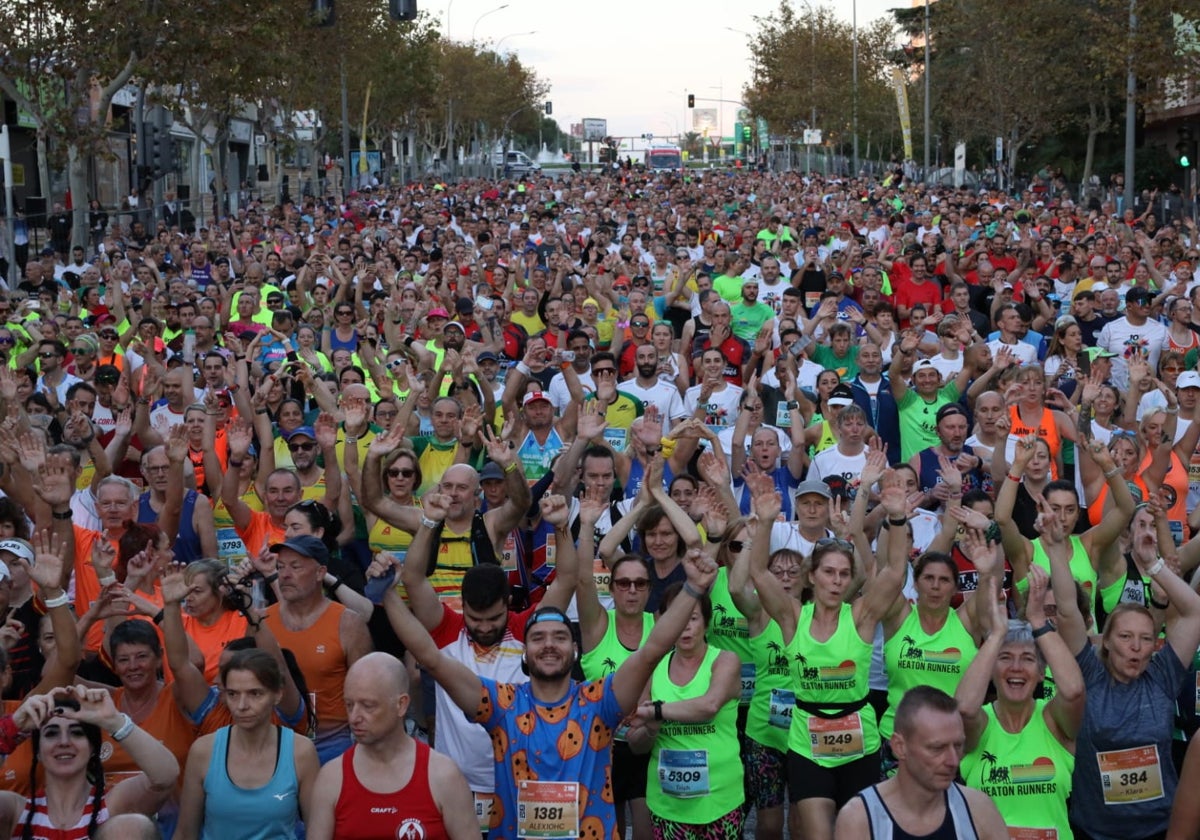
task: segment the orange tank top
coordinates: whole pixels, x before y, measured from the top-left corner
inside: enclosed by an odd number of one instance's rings
[[[181,768],[185,766],[189,749],[196,737],[196,729],[187,719],[179,708],[169,684],[161,688],[154,707],[147,718],[140,723],[140,727],[163,743],[179,762]],[[30,774],[33,756],[31,739],[22,742],[7,758],[0,773],[0,789],[19,793],[27,798],[31,795]],[[104,732],[101,747],[101,758],[105,776],[105,785],[108,789],[140,771],[136,761]],[[114,703],[119,709],[124,689],[118,688],[111,694]],[[39,764],[37,785],[39,789],[45,784],[43,768]]]
[[[270,605],[264,619],[282,648],[290,648],[307,683],[310,694],[309,700],[317,712],[319,729],[323,730],[348,722],[343,697],[343,687],[348,665],[346,655],[340,641],[340,622],[346,607],[336,602],[329,602],[326,608],[313,625],[304,630],[293,631],[286,628],[280,615],[280,604]]]
[[[1051,456],[1051,479],[1058,479],[1057,464],[1061,454],[1062,442],[1052,413],[1049,408],[1043,407],[1041,416],[1036,427],[1032,427],[1024,423],[1020,416],[1019,405],[1009,406],[1010,435],[1018,438],[1034,434],[1046,441],[1049,447]]]

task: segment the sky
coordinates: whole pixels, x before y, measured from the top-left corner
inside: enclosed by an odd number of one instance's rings
[[[697,107],[717,107],[726,136],[732,133],[742,89],[751,77],[747,35],[727,29],[754,32],[756,16],[767,16],[778,7],[778,0],[663,0],[657,3],[616,0],[605,3],[561,3],[548,0],[451,0],[449,7],[438,0],[420,0],[422,10],[442,21],[443,31],[456,40],[476,40],[515,54],[551,85],[552,114],[564,131],[585,117],[606,119],[610,136],[637,136],[650,132],[661,138],[692,130],[692,116],[686,106],[687,92],[697,96]],[[857,0],[857,18],[863,26],[911,0]],[[813,1],[815,7],[831,7],[838,17],[851,21],[853,0]],[[798,14],[805,13],[805,0],[791,0]],[[734,101],[721,104],[703,99]]]

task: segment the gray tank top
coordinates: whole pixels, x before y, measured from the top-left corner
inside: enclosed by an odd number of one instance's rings
[[[965,798],[958,784],[952,784],[945,795],[946,805],[946,816],[940,827],[930,834],[918,836],[910,834],[897,824],[877,791],[877,786],[870,787],[857,794],[863,801],[867,813],[872,840],[979,840]]]

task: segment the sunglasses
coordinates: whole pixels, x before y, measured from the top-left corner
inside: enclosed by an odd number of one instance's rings
[[[58,353],[48,352],[40,353],[39,352],[38,357],[42,359],[49,359],[58,357]]]
[[[613,579],[611,582],[612,587],[625,591],[636,591],[641,592],[647,590],[650,584],[649,579],[642,578],[636,579],[623,579]]]
[[[415,474],[415,470],[410,468],[390,468],[386,471],[386,475],[390,478],[397,478],[401,477],[408,478],[412,478]]]
[[[631,322],[631,327],[636,328],[646,328],[650,325],[648,322],[636,321]]]
[[[71,352],[75,355],[91,355],[93,351],[88,347],[81,347],[79,348],[72,348]]]
[[[397,358],[387,363],[387,368],[390,370],[395,370],[403,367],[405,363],[404,359]]]
[[[313,442],[308,442],[306,443],[289,443],[288,448],[290,452],[303,451],[310,451],[316,448],[316,444]]]
[[[335,315],[340,316],[350,316],[354,313],[349,310],[339,310],[335,312]]]
[[[603,368],[601,369],[593,369],[593,376],[616,376],[616,368]]]
[[[14,339],[10,337],[0,337],[0,346],[10,346],[14,344]]]
[[[111,340],[116,340],[119,338],[118,334],[114,331],[102,331],[98,333],[100,338]]]

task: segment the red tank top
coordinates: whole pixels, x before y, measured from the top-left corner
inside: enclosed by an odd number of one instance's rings
[[[94,787],[89,794],[80,817],[74,826],[60,829],[54,827],[49,818],[46,798],[44,793],[27,802],[24,810],[14,826],[12,836],[13,840],[22,840],[25,824],[29,817],[29,808],[33,806],[32,833],[34,840],[88,840],[94,801]],[[106,803],[102,797],[100,812],[97,817],[97,825],[103,824],[109,819]]]
[[[357,744],[341,755],[343,775],[341,790],[335,806],[335,836],[342,840],[370,840],[374,838],[396,838],[400,840],[448,840],[441,813],[433,797],[429,784],[429,762],[430,748],[422,742],[414,741],[416,748],[413,770],[410,780],[403,788],[389,793],[376,793],[365,788],[358,780],[354,770],[353,759]]]

